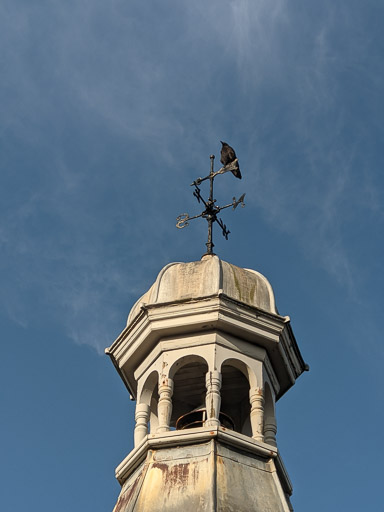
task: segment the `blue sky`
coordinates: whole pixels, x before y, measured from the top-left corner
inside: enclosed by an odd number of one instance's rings
[[[119,491],[113,470],[131,449],[134,407],[104,351],[122,330],[132,304],[151,285],[162,267],[172,261],[197,261],[205,251],[206,225],[199,219],[180,232],[174,225],[177,214],[200,212],[188,184],[209,171],[209,154],[219,155],[221,138],[236,147],[244,180],[235,180],[228,174],[217,180],[216,195],[221,205],[246,191],[246,208],[222,213],[231,234],[227,242],[216,232],[215,251],[223,260],[264,273],[273,285],[280,313],[289,315],[301,350],[311,368],[278,404],[278,443],[294,486],[293,502],[296,512],[379,510],[382,506],[381,475],[383,407],[383,262],[384,192],[383,166],[384,4],[378,0],[256,0],[167,1],[91,0],[0,0],[0,190],[1,410],[0,473],[3,509],[49,511],[54,503],[56,511],[112,510]]]

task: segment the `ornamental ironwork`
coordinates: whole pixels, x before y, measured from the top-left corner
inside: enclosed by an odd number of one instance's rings
[[[177,217],[176,227],[182,229],[188,226],[190,221],[200,217],[206,219],[208,224],[208,238],[206,244],[207,250],[206,254],[213,254],[213,224],[217,223],[221,229],[222,234],[227,241],[230,231],[218,215],[222,210],[231,207],[234,211],[238,205],[245,207],[244,199],[245,193],[237,199],[233,197],[232,202],[223,206],[218,206],[213,194],[214,184],[214,179],[218,176],[231,171],[234,176],[241,179],[241,176],[238,161],[234,152],[226,143],[222,143],[223,147],[221,153],[221,162],[225,165],[214,173],[214,155],[210,155],[211,162],[209,175],[205,177],[196,179],[190,186],[194,187],[193,194],[197,201],[204,205],[204,211],[197,215],[191,216],[187,213],[183,213]],[[206,201],[202,195],[200,185],[209,179],[210,188],[209,189],[209,197]],[[228,162],[228,152],[227,147],[231,150],[234,157],[232,161]]]

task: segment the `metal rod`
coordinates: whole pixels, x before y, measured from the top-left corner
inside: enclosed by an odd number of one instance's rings
[[[213,212],[213,204],[214,206],[213,196],[214,168],[214,161],[215,157],[214,155],[210,155],[211,164],[209,177],[210,181],[210,194],[206,211],[207,211],[208,233],[208,239],[206,244],[207,248],[207,254],[213,254],[212,250],[214,246],[212,240],[213,222],[215,219]]]
[[[210,173],[210,201],[213,202],[213,194],[214,170],[214,163],[215,155],[211,154],[213,155],[210,155],[211,164]]]

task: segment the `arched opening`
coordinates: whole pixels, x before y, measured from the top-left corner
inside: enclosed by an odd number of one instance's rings
[[[158,390],[158,373],[155,371],[148,376],[142,389],[140,398],[138,402],[145,404],[149,406],[148,431],[150,433],[155,433],[158,425],[158,403],[159,399]]]
[[[158,387],[156,384],[156,387],[153,392],[152,395],[150,403],[150,413],[149,424],[148,428],[150,434],[155,433],[158,426],[158,404],[159,400]]]
[[[275,404],[271,389],[267,381],[264,385],[264,441],[275,446],[276,446],[276,435],[277,429],[275,415]]]
[[[182,419],[178,422],[179,419],[193,412],[205,407],[205,403],[206,387],[205,382],[208,366],[205,360],[198,356],[191,356],[178,361],[175,366],[176,371],[173,376],[174,386],[172,401],[173,406],[170,427],[179,429],[190,428],[202,425],[195,423],[193,417],[191,422]],[[194,415],[198,418],[199,414]]]
[[[250,387],[247,374],[247,367],[239,361],[230,360],[225,362],[221,369],[222,376],[221,399],[221,412],[227,415],[233,420],[234,426],[234,430],[245,435],[252,436],[250,420],[250,404],[249,393]]]

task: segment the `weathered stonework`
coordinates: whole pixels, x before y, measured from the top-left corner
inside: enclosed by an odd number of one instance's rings
[[[306,368],[292,331],[289,318],[278,314],[271,285],[262,274],[223,262],[217,256],[209,255],[198,262],[170,264],[162,270],[153,286],[133,307],[128,317],[127,326],[107,352],[136,402],[135,448],[117,468],[116,475],[123,488],[114,512],[158,510],[167,512],[175,510],[240,511],[290,511],[289,497],[292,489],[277,449],[276,434],[275,402],[294,384],[296,379]]]

